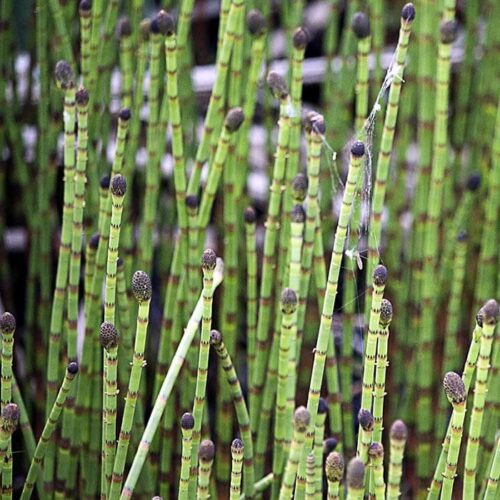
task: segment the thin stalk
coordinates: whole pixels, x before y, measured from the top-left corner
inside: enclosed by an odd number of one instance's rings
[[[267,358],[268,336],[271,316],[270,311],[276,261],[275,253],[279,230],[279,213],[282,196],[282,185],[285,175],[285,169],[288,149],[290,130],[289,101],[288,92],[283,78],[274,72],[269,72],[267,81],[273,93],[280,101],[280,113],[278,138],[273,171],[267,217],[265,227],[263,258],[257,327],[256,346],[256,357],[254,379],[252,385],[255,396],[255,403],[251,408],[251,417],[252,429],[254,433],[258,427],[259,416],[262,399],[262,389],[264,381],[265,369]]]
[[[239,380],[230,356],[224,344],[221,333],[216,330],[212,330],[210,334],[210,342],[215,350],[221,364],[227,380],[232,398],[242,439],[245,443],[244,456],[244,490],[246,498],[253,498],[254,494],[254,464],[253,445],[250,426],[250,421],[248,412]]]
[[[241,481],[242,471],[244,452],[244,443],[240,439],[236,439],[232,441],[231,450],[232,461],[231,472],[230,494],[229,499],[232,500],[238,500],[240,496],[241,488]]]
[[[194,418],[192,414],[185,412],[181,419],[182,441],[182,454],[181,469],[179,479],[178,500],[188,500],[188,496],[189,480],[190,476],[192,445],[192,431],[194,427]]]
[[[205,409],[205,404],[209,357],[210,343],[210,334],[212,322],[213,295],[214,279],[214,273],[217,258],[215,252],[211,249],[206,249],[203,253],[201,260],[201,265],[203,273],[203,287],[202,291],[203,303],[203,311],[199,353],[194,403],[193,407],[194,427],[192,433],[192,452],[191,456],[190,495],[193,495],[196,488],[196,471],[198,467],[198,449],[200,445],[203,416]]]
[[[493,459],[489,473],[488,480],[484,496],[484,500],[493,500],[496,498],[496,494],[498,487],[498,483],[500,479],[500,438],[497,438],[497,442],[494,453],[494,459]]]
[[[198,453],[199,457],[198,485],[197,487],[196,498],[200,500],[208,500],[210,497],[209,490],[210,478],[215,452],[214,443],[208,439],[201,442]]]
[[[379,500],[385,500],[385,493],[384,472],[383,467],[384,449],[381,443],[373,441],[370,446],[368,452],[373,480],[373,488],[370,483],[370,497]]]
[[[285,469],[281,486],[279,498],[282,500],[291,498],[293,491],[296,476],[300,458],[303,451],[305,437],[307,429],[310,424],[310,416],[309,411],[304,407],[302,406],[297,408],[294,415],[294,432],[287,463]]]
[[[145,365],[144,355],[146,343],[149,314],[152,292],[151,282],[149,277],[144,271],[136,271],[133,276],[132,281],[132,291],[136,300],[139,305],[137,316],[134,350],[127,393],[125,401],[125,405],[116,453],[114,461],[111,484],[109,494],[110,499],[118,498],[121,489],[126,460],[138,396],[140,389],[142,372]]]
[[[199,323],[201,319],[203,310],[203,297],[200,297],[187,325],[180,343],[174,355],[155,402],[149,419],[146,426],[126,481],[120,497],[122,500],[131,497],[148,453],[152,440],[159,425],[166,405],[177,377],[181,369],[188,350],[198,329]],[[223,263],[219,258],[214,274],[214,278],[212,294],[223,279]]]
[[[403,473],[403,462],[404,452],[408,435],[407,427],[402,420],[396,420],[392,425],[390,431],[390,456],[387,486],[387,500],[396,500],[400,497],[401,491],[401,480]]]
[[[355,191],[365,152],[365,145],[357,140],[351,147],[351,154],[345,191],[344,192],[336,231],[322,313],[314,356],[313,367],[311,375],[308,398],[308,410],[314,422],[316,418],[319,399],[325,364],[328,345],[331,340],[333,310],[338,288],[338,284],[341,262],[345,244],[353,200],[355,195]],[[313,428],[309,428],[306,437],[304,448],[299,467],[299,475],[304,476],[305,459],[312,445],[313,437]],[[339,388],[335,354],[333,352],[334,394],[338,396]],[[340,406],[340,401],[336,398],[335,404]]]
[[[495,328],[499,318],[499,307],[496,301],[491,298],[482,308],[482,313],[483,329],[480,344],[479,356],[477,362],[476,381],[475,381],[473,405],[469,427],[469,431],[465,458],[464,473],[463,492],[464,498],[473,498],[476,492],[477,461],[482,431],[482,426],[488,376],[490,371],[490,365],[491,351]],[[443,484],[443,494],[444,492],[444,482]]]
[[[61,412],[65,403],[67,395],[71,387],[73,381],[78,371],[78,366],[76,362],[71,362],[67,367],[64,379],[44,427],[39,441],[35,450],[34,455],[24,485],[21,495],[21,500],[26,500],[30,498],[41,469],[41,465],[47,449],[48,444],[54,431]]]

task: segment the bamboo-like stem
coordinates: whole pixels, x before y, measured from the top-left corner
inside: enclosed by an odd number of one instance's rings
[[[149,317],[149,311],[152,293],[152,289],[151,282],[148,275],[142,271],[136,271],[133,276],[132,281],[132,291],[139,306],[138,310],[134,350],[132,361],[132,365],[122,421],[113,468],[111,484],[109,494],[110,499],[118,498],[121,488],[126,459],[138,397],[140,389],[142,372],[145,365],[144,354],[145,350]]]
[[[374,387],[373,412],[374,419],[373,442],[382,442],[383,421],[386,378],[386,372],[388,364],[388,354],[389,326],[392,320],[393,309],[390,301],[383,299],[380,308],[381,312],[380,314],[376,363]]]
[[[232,361],[222,339],[222,335],[217,330],[213,330],[210,334],[210,342],[216,352],[226,377],[234,405],[242,439],[245,443],[244,456],[244,481],[243,481],[245,496],[248,498],[253,498],[254,492],[254,464],[253,445],[250,426],[250,421],[248,412],[239,380]]]
[[[445,469],[443,476],[443,483],[441,497],[444,500],[448,500],[452,498],[453,486],[457,467],[463,430],[463,426],[465,415],[467,394],[464,383],[461,377],[454,372],[448,372],[445,376],[443,382],[443,387],[447,398],[453,407],[453,411],[450,424],[451,425],[450,440]]]
[[[371,274],[378,261],[382,229],[382,210],[383,210],[391,157],[393,149],[394,137],[398,113],[400,97],[409,42],[412,24],[415,17],[415,10],[412,4],[406,4],[401,11],[399,38],[395,54],[395,63],[391,70],[394,74],[389,75],[392,79],[389,94],[387,108],[381,140],[380,150],[378,154],[376,176],[370,214],[368,246],[367,279],[367,286],[370,286]]]
[[[495,500],[498,487],[498,483],[500,479],[500,438],[497,438],[496,446],[494,452],[494,456],[489,473],[488,480],[484,496],[484,500]]]
[[[268,337],[270,322],[270,306],[272,297],[274,268],[276,263],[275,252],[279,229],[279,212],[282,196],[282,183],[284,179],[290,132],[289,100],[287,88],[283,78],[276,73],[272,72],[268,74],[267,81],[273,93],[280,101],[279,132],[271,185],[265,233],[261,284],[259,298],[259,306],[257,326],[255,371],[252,386],[255,396],[255,403],[251,408],[251,421],[253,431],[257,430],[262,399],[262,389],[264,380],[267,357]]]
[[[199,452],[198,450],[199,460],[198,485],[197,487],[196,498],[200,500],[208,500],[210,497],[209,490],[210,476],[215,453],[214,443],[210,440],[204,440],[200,443]]]
[[[365,151],[365,147],[362,142],[358,141],[351,146],[351,155],[347,179],[338,221],[328,276],[328,279],[316,346],[314,353],[314,359],[310,382],[308,398],[308,410],[314,422],[316,418],[319,398],[325,366],[327,348],[330,341],[334,303],[337,293],[340,268],[355,191]],[[304,476],[305,458],[312,445],[313,437],[313,429],[309,428],[306,436],[304,448],[299,467],[300,476]],[[334,353],[332,370],[334,370],[335,396],[339,393],[338,377]],[[336,396],[335,404],[340,406],[340,402]]]
[[[39,441],[36,448],[24,485],[21,495],[21,500],[26,500],[30,498],[39,474],[44,456],[46,452],[49,441],[54,431],[61,412],[64,406],[68,392],[78,371],[78,364],[72,361],[67,367],[64,379],[44,427]]]
[[[175,353],[152,409],[151,415],[147,423],[138,449],[135,456],[120,497],[122,500],[131,497],[148,453],[152,440],[159,425],[166,405],[172,390],[173,386],[182,367],[186,354],[198,329],[199,323],[201,319],[203,310],[203,297],[200,297],[188,323],[184,331],[184,334]],[[214,274],[212,293],[222,281],[223,277],[223,263],[219,258],[217,264]]]
[[[285,288],[281,294],[281,309],[282,315],[281,332],[279,345],[278,368],[278,381],[276,395],[276,411],[274,433],[273,460],[273,473],[274,475],[272,493],[272,497],[276,498],[280,488],[282,472],[285,464],[285,456],[286,451],[285,444],[289,422],[287,416],[288,378],[293,375],[288,371],[289,367],[289,360],[291,356],[291,351],[292,338],[295,334],[296,326],[297,295],[292,288]]]
[[[475,496],[476,491],[477,460],[481,437],[488,376],[490,371],[490,362],[492,346],[495,328],[499,318],[499,307],[497,302],[493,298],[485,303],[481,310],[482,314],[483,329],[481,337],[474,392],[473,404],[469,426],[469,431],[465,458],[463,491],[464,499],[469,495]],[[443,495],[444,493],[444,482],[443,484]]]
[[[370,488],[374,492],[370,491],[370,496],[375,498],[377,500],[384,500],[385,496],[385,489],[383,465],[384,449],[381,443],[373,441],[369,448],[368,453],[373,481],[373,488],[371,483]]]
[[[212,320],[214,273],[217,258],[215,252],[211,249],[206,249],[203,253],[201,261],[201,265],[203,273],[203,287],[202,291],[203,303],[203,313],[196,383],[195,396],[193,408],[194,426],[192,434],[191,472],[190,477],[190,495],[193,495],[196,488],[196,473],[198,466],[198,448],[200,445],[203,416],[205,408],[206,388],[207,383],[211,328]]]
[[[310,415],[308,410],[303,406],[296,409],[294,416],[294,428],[293,439],[291,444],[290,451],[284,473],[279,496],[280,500],[288,499],[291,498],[295,482],[296,475],[304,444],[305,435],[308,427],[310,424]]]
[[[361,408],[358,414],[359,429],[358,440],[357,455],[362,461],[365,466],[368,465],[368,452],[370,445],[372,441],[372,436],[374,424],[374,419],[372,413],[368,410]]]
[[[315,473],[316,487],[316,493],[321,494],[323,489],[322,474],[323,469],[322,465],[323,459],[323,443],[325,431],[325,424],[328,408],[326,401],[321,397],[318,406],[318,413],[315,425],[314,444],[314,449],[316,469]]]
[[[230,494],[229,499],[232,500],[239,500],[240,496],[241,488],[241,481],[242,471],[244,452],[244,443],[240,439],[236,439],[232,441],[231,450],[232,461],[231,472]]]
[[[481,309],[476,316],[476,325],[472,334],[472,338],[462,374],[462,378],[466,390],[468,393],[475,369],[479,355],[480,349],[480,342],[482,337],[483,323],[483,313]],[[449,423],[444,442],[429,490],[426,500],[438,500],[441,489],[443,480],[443,474],[449,449],[451,425]]]
[[[403,459],[405,447],[408,435],[407,427],[402,420],[396,420],[392,425],[390,431],[390,456],[387,486],[387,500],[396,500],[400,497],[401,481],[403,470]]]
[[[426,214],[425,237],[423,248],[423,276],[428,277],[432,276],[435,271],[438,251],[438,244],[439,222],[441,218],[443,192],[444,172],[447,159],[447,138],[449,85],[451,62],[451,44],[454,40],[456,27],[454,21],[446,21],[441,24],[440,30],[441,38],[437,66],[435,111],[436,119],[434,127],[433,148],[433,157],[431,175],[431,181]],[[429,461],[424,459],[425,455],[429,453],[431,446],[430,439],[433,427],[431,390],[433,378],[432,363],[433,346],[435,341],[435,287],[431,285],[432,280],[423,278],[421,291],[422,299],[421,327],[419,331],[418,349],[421,353],[419,360],[420,368],[417,373],[417,386],[419,395],[417,399],[417,427],[418,441],[417,448],[418,478],[426,478],[430,473]],[[450,4],[455,5],[455,0],[448,0],[445,5]]]
[[[191,463],[192,437],[192,431],[194,427],[194,418],[192,414],[185,412],[181,419],[182,441],[182,455],[181,470],[179,480],[179,487],[178,500],[188,500],[188,492]]]

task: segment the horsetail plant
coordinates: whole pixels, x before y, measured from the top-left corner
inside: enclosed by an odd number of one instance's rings
[[[37,477],[40,472],[41,466],[47,447],[47,445],[54,431],[61,412],[65,404],[66,398],[78,371],[78,364],[71,361],[67,367],[65,376],[53,406],[44,427],[39,441],[36,448],[21,495],[22,500],[26,500],[30,498],[34,487],[37,481]]]
[[[113,467],[113,471],[109,493],[109,498],[114,498],[118,497],[122,485],[123,475],[137,402],[138,395],[140,391],[141,379],[142,372],[145,364],[144,356],[149,318],[149,312],[152,293],[152,286],[149,276],[143,271],[136,271],[133,276],[132,281],[132,292],[139,305],[137,316],[137,322],[135,339],[134,352],[132,360],[132,365],[122,421]]]
[[[294,432],[287,463],[285,468],[279,496],[280,500],[291,498],[294,486],[305,437],[307,429],[310,424],[310,415],[308,410],[303,405],[295,410],[294,417]]]
[[[207,500],[210,498],[209,489],[210,476],[215,453],[214,443],[209,439],[201,441],[198,454],[199,456],[199,464],[198,482],[196,498],[203,500]]]
[[[470,419],[466,453],[465,458],[463,492],[464,496],[470,495],[474,496],[476,488],[477,462],[483,419],[488,376],[490,371],[490,363],[492,344],[496,325],[499,319],[500,312],[498,303],[493,298],[485,303],[482,309],[482,321],[483,325],[476,371],[476,378],[474,390],[473,406]],[[443,483],[443,495],[444,491],[445,482]],[[449,456],[451,449],[451,445],[448,454]]]
[[[243,441],[237,438],[232,441],[231,447],[232,465],[231,469],[230,500],[237,500],[240,498],[242,469],[243,462],[244,446]]]
[[[443,386],[446,396],[453,407],[453,411],[451,419],[451,429],[450,440],[445,471],[443,475],[443,482],[441,498],[448,499],[452,498],[453,487],[457,466],[463,430],[463,425],[465,416],[467,395],[464,383],[461,377],[454,372],[448,372],[445,376],[443,382]]]
[[[240,383],[231,358],[223,341],[221,333],[216,330],[212,330],[210,334],[210,342],[216,352],[225,374],[233,401],[242,439],[246,444],[244,450],[244,490],[246,498],[253,498],[254,492],[254,454],[249,415],[243,395]]]
[[[179,481],[179,493],[178,498],[184,500],[188,499],[188,492],[191,463],[192,437],[192,433],[194,426],[194,418],[191,413],[185,412],[181,419],[182,443],[182,456],[181,469]]]
[[[192,446],[191,467],[192,471],[196,471],[197,467],[197,453],[201,437],[201,431],[203,416],[205,409],[205,396],[207,380],[210,343],[210,335],[212,320],[213,292],[214,271],[216,266],[216,253],[211,249],[206,249],[203,253],[201,260],[201,265],[203,273],[203,288],[202,292],[203,302],[203,312],[196,384],[195,398],[193,408],[194,426],[192,434]],[[190,476],[190,494],[193,496],[196,477],[193,473]]]
[[[387,498],[391,500],[396,500],[400,497],[401,491],[401,480],[403,473],[403,461],[404,451],[408,435],[408,431],[405,423],[401,420],[395,420],[390,429],[390,458],[387,485]]]
[[[325,423],[328,410],[328,406],[324,398],[320,398],[318,406],[318,413],[315,425],[314,442],[314,449],[316,469],[315,475],[316,479],[316,492],[322,492],[322,480],[323,458],[323,444],[325,429]]]
[[[494,450],[494,455],[489,474],[486,488],[484,496],[484,500],[494,500],[498,487],[498,483],[500,479],[500,440],[498,437],[496,441],[496,446]]]
[[[384,500],[385,496],[385,487],[383,469],[384,449],[381,443],[373,441],[368,450],[368,454],[370,463],[372,479],[370,482],[370,495],[377,500]]]
[[[362,460],[356,457],[349,462],[347,468],[346,477],[347,489],[347,493],[346,500],[362,500],[364,497],[365,466]]]
[[[202,295],[198,301],[196,307],[191,316],[186,327],[182,338],[172,359],[170,366],[162,384],[154,404],[153,410],[144,430],[141,440],[122,491],[120,499],[131,498],[134,489],[147,456],[152,440],[159,425],[169,397],[171,393],[174,383],[178,376],[183,364],[188,350],[198,329],[202,317],[204,306],[204,300]],[[223,262],[219,258],[214,271],[212,293],[213,293],[223,279]]]
[[[332,451],[328,455],[325,462],[325,474],[327,479],[328,487],[327,500],[339,500],[340,496],[340,484],[343,478],[344,472],[344,458],[342,454],[338,452]]]
[[[308,398],[308,410],[313,421],[316,419],[319,397],[324,370],[328,343],[334,341],[331,337],[332,316],[335,299],[337,294],[340,266],[348,229],[351,210],[358,178],[360,174],[362,160],[365,153],[365,145],[360,141],[356,141],[351,147],[351,155],[347,179],[337,226],[328,276],[328,279],[316,346],[314,353],[314,359],[310,382]],[[303,450],[309,450],[312,446],[313,435],[312,429],[308,429]],[[336,373],[336,367],[334,362],[333,368],[335,377],[334,376],[335,394],[339,393],[338,375]],[[299,469],[302,476],[306,454],[300,460]],[[338,398],[334,403],[340,409]]]

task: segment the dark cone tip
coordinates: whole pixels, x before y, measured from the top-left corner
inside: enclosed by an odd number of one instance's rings
[[[292,208],[291,217],[292,222],[299,223],[304,223],[306,217],[306,213],[302,205],[298,204],[297,204]]]
[[[311,118],[311,131],[316,133],[320,135],[324,135],[326,131],[326,127],[323,115],[319,114],[317,114]]]
[[[231,132],[237,131],[240,127],[244,120],[244,116],[242,108],[238,107],[229,110],[226,116],[225,121],[225,127]]]
[[[456,37],[457,31],[457,24],[455,20],[451,21],[446,21],[440,24],[440,37],[441,43],[446,44],[450,44],[454,42]]]
[[[124,37],[128,37],[132,35],[132,30],[130,22],[128,18],[129,17],[123,16],[118,22],[117,33],[120,38]]]
[[[354,33],[358,39],[363,39],[369,36],[371,32],[370,28],[370,24],[368,16],[362,12],[356,12],[353,16],[351,22],[351,26]]]
[[[321,116],[320,114],[315,111],[311,110],[303,110],[302,115],[302,124],[304,128],[307,132],[311,132],[312,128],[313,121],[317,119],[317,117]]]
[[[467,232],[468,231],[462,230],[458,233],[457,237],[457,241],[462,242],[466,241],[468,237]]]
[[[233,440],[231,446],[231,450],[234,452],[242,452],[244,448],[244,445],[242,440],[238,438],[237,438]]]
[[[303,201],[307,194],[308,184],[308,180],[307,176],[302,173],[298,173],[295,177],[292,182],[292,187],[293,197],[299,201]]]
[[[156,33],[160,33],[167,36],[171,36],[175,31],[175,22],[172,15],[167,12],[163,10],[160,10],[157,15],[154,19],[151,24],[151,30]]]
[[[382,444],[378,442],[372,442],[372,443],[369,448],[368,453],[369,457],[372,459],[382,458],[384,455],[384,449]]]
[[[369,431],[373,430],[374,420],[372,413],[368,410],[364,409],[360,409],[358,414],[358,418],[359,424],[362,428],[365,431]]]
[[[219,345],[222,341],[222,337],[221,333],[217,330],[216,331],[215,329],[210,332],[210,344],[213,345]]]
[[[116,196],[124,196],[126,192],[127,185],[125,177],[120,174],[116,174],[111,180],[111,182],[110,189],[112,194]]]
[[[365,147],[364,143],[360,141],[355,141],[351,147],[351,154],[356,157],[362,157],[365,153]]]
[[[16,321],[14,315],[13,315],[9,312],[4,312],[0,317],[0,329],[3,334],[11,334],[15,332],[16,326]]]
[[[407,427],[406,425],[402,420],[398,419],[398,420],[394,421],[390,429],[390,435],[391,439],[402,441],[407,439],[408,433]]]
[[[248,12],[246,20],[248,29],[251,35],[258,35],[262,34],[265,30],[266,24],[265,19],[261,12],[257,9],[253,9]]]
[[[103,189],[109,189],[110,183],[110,176],[106,174],[107,175],[103,175],[100,180],[100,187]]]
[[[483,312],[482,308],[481,308],[476,315],[476,322],[478,326],[482,328],[483,326]]]
[[[338,443],[337,439],[333,437],[328,437],[330,438],[325,439],[323,443],[323,453],[327,455],[336,449]]]
[[[199,205],[199,197],[196,195],[187,195],[185,201],[186,207],[194,210],[198,209]]]
[[[69,374],[75,375],[78,373],[79,367],[77,362],[70,362],[67,367],[67,370]]]
[[[374,285],[378,286],[382,286],[386,284],[387,278],[387,270],[385,266],[380,264],[381,265],[377,265],[373,272],[373,281]]]
[[[298,303],[297,296],[294,290],[290,288],[284,288],[281,294],[281,304],[282,312],[286,314],[290,314],[295,311]]]
[[[145,41],[149,39],[151,28],[151,21],[148,19],[143,19],[140,24],[139,27],[139,31],[141,38]]]
[[[321,397],[319,398],[318,409],[318,413],[321,414],[326,414],[326,413],[328,410],[328,405],[325,399]]]
[[[287,85],[284,78],[275,71],[270,71],[267,76],[267,83],[269,87],[274,96],[279,99],[285,99],[288,95],[288,90]]]
[[[204,249],[201,260],[201,265],[203,270],[214,270],[216,266],[216,261],[217,257],[215,251],[209,248],[205,250]]]
[[[252,207],[247,207],[244,212],[244,219],[246,223],[251,224],[255,223],[256,221],[256,212],[254,208]]]
[[[89,0],[81,0],[81,2],[79,4],[79,9],[80,11],[87,12],[91,10],[91,1]]]
[[[416,12],[413,3],[408,3],[403,6],[401,13],[401,18],[406,21],[409,22],[414,20],[415,18]]]
[[[84,106],[88,104],[89,100],[89,95],[88,90],[82,87],[76,93],[75,98],[77,105]]]
[[[62,88],[66,88],[71,87],[74,83],[74,79],[73,72],[69,63],[65,60],[61,60],[56,63],[54,74],[57,82]]]
[[[20,410],[17,404],[13,403],[9,403],[7,404],[6,404],[1,413],[1,415],[3,419],[13,423],[16,425],[20,415]]]
[[[132,278],[132,282],[131,286],[133,294],[135,298],[139,303],[151,300],[152,294],[152,287],[150,278],[146,272],[139,270],[134,273]]]
[[[339,482],[342,480],[345,466],[344,461],[343,455],[340,453],[334,451],[329,453],[326,459],[325,464],[325,471],[328,481]]]
[[[353,458],[349,463],[347,467],[347,471],[346,476],[348,486],[357,489],[363,488],[364,483],[364,479],[365,467],[362,460],[358,458]]]
[[[384,298],[381,303],[380,314],[380,319],[379,321],[381,325],[385,327],[386,326],[392,321],[393,313],[393,308],[392,304],[389,300]]]
[[[307,30],[302,27],[298,27],[295,31],[293,35],[292,40],[294,48],[300,50],[304,50],[309,40],[309,35],[307,31]]]
[[[131,112],[129,108],[124,108],[120,111],[119,115],[119,119],[124,121],[128,121],[129,120],[131,116]]]
[[[469,175],[466,186],[469,191],[476,191],[479,187],[481,183],[481,175],[479,172],[475,172]]]
[[[499,305],[495,299],[490,299],[483,305],[482,310],[482,314],[484,324],[495,325],[499,318]]]
[[[215,455],[215,448],[214,444],[211,440],[205,439],[207,440],[203,440],[200,444],[199,451],[199,457],[200,461],[204,462],[208,462],[212,461]]]
[[[117,268],[122,268],[124,264],[124,262],[122,258],[120,256],[117,260]]]
[[[295,410],[294,417],[294,422],[297,429],[301,431],[305,431],[309,425],[310,421],[310,414],[306,407],[300,406]]]
[[[117,347],[119,339],[119,334],[115,327],[112,323],[106,321],[101,324],[100,329],[100,333],[99,337],[100,341],[102,347],[107,350],[111,348]]]
[[[95,233],[90,237],[89,244],[90,248],[96,250],[98,246],[100,238],[100,234],[99,233]]]
[[[181,420],[181,425],[182,429],[187,430],[192,430],[194,427],[194,417],[191,413],[187,412],[182,415]]]
[[[467,395],[464,383],[461,377],[457,373],[453,372],[447,372],[443,380],[443,388],[446,395],[448,399],[452,404],[457,403],[461,403],[465,402]]]

